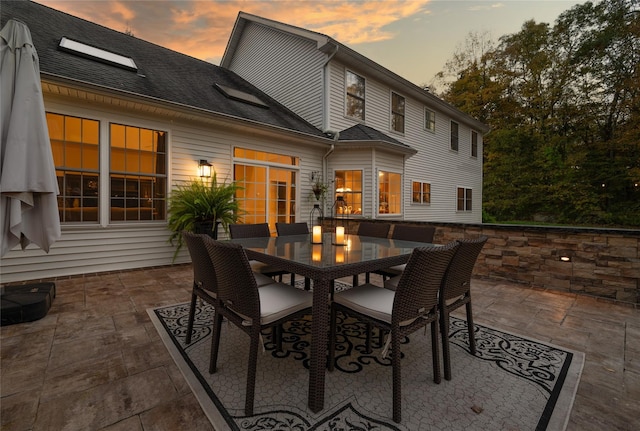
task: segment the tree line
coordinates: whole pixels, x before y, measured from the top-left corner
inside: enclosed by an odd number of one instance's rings
[[[640,225],[640,0],[604,0],[577,5],[561,14],[554,24],[525,22],[518,33],[503,36],[494,43],[486,33],[471,33],[436,78],[443,87],[441,98],[491,126],[491,130],[484,138],[483,221],[543,221],[562,224],[631,227]]]

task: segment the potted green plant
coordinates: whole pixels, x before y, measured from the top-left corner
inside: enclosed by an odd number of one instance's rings
[[[312,186],[313,197],[318,201],[323,201],[326,199],[326,195],[328,191],[328,186],[322,182],[321,178],[317,177]]]
[[[242,188],[235,182],[218,182],[215,171],[211,179],[193,179],[184,184],[177,185],[171,194],[168,204],[169,219],[168,226],[171,231],[169,241],[172,245],[177,242],[177,248],[174,256],[174,260],[183,244],[182,231],[188,231],[198,233],[206,233],[217,240],[217,229],[220,224],[227,233],[229,224],[235,223],[240,216],[239,202],[235,199],[235,192]]]

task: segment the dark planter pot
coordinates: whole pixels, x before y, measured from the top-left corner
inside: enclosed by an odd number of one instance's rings
[[[194,233],[199,234],[205,234],[217,240],[217,235],[218,227],[220,223],[219,221],[214,222],[210,221],[206,221],[204,222],[196,222],[194,225]]]

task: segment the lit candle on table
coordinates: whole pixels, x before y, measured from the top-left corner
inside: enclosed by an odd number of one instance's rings
[[[313,226],[312,237],[312,242],[315,243],[321,243],[322,241],[322,233],[321,226]]]
[[[337,226],[336,229],[336,243],[339,244],[344,244],[344,227],[341,226]]]

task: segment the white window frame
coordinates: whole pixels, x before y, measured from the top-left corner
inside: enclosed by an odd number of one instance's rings
[[[380,216],[397,216],[403,214],[403,174],[400,172],[390,171],[392,170],[376,169],[377,174],[376,176],[377,186],[376,186],[378,198],[377,214]],[[399,183],[399,193],[393,193],[390,191],[387,192],[389,196],[393,195],[397,195],[397,203],[399,206],[399,212],[382,212],[381,209],[382,203],[380,199],[381,190],[380,185],[380,180],[381,174],[398,175],[400,180]],[[388,201],[387,204],[387,208],[390,210],[392,207]]]
[[[346,117],[354,119],[360,122],[364,122],[366,118],[366,101],[367,83],[365,77],[351,70],[347,69],[345,71],[345,104],[344,113]],[[361,98],[353,94],[349,93],[348,88],[348,78],[349,73],[350,74],[354,75],[363,80],[364,84],[364,96]],[[349,105],[349,98],[351,97],[355,99],[362,100],[363,107],[362,112],[362,118],[356,116],[350,115],[348,111]]]
[[[399,93],[394,91],[390,91],[390,123],[389,125],[392,132],[400,134],[404,134],[406,130],[406,122],[407,98]],[[393,102],[394,96],[395,95],[403,99],[403,113],[397,113],[394,110],[394,106]],[[395,115],[402,115],[402,131],[394,129],[394,122],[393,120]]]
[[[460,134],[460,125],[458,122],[451,120],[450,123],[450,150],[453,151],[458,152],[459,150],[460,138],[459,140]],[[453,133],[454,123],[456,126],[456,134],[454,135]],[[454,146],[454,137],[455,135],[455,149]]]
[[[415,205],[431,205],[432,190],[432,186],[431,182],[413,180],[411,184],[411,203]],[[414,184],[419,184],[420,188],[419,196],[421,200],[417,201],[414,199]],[[423,187],[425,184],[429,185],[429,201],[424,201],[424,194]]]
[[[471,138],[471,146],[470,153],[471,157],[476,158],[478,157],[478,132],[474,130],[471,130],[470,134]]]
[[[431,132],[435,133],[436,121],[436,112],[426,107],[424,109],[424,129]]]
[[[457,186],[456,191],[456,212],[471,212],[473,209],[473,188],[461,186]],[[462,208],[460,208],[460,204],[461,200],[459,196],[461,190],[463,191],[462,204]]]

